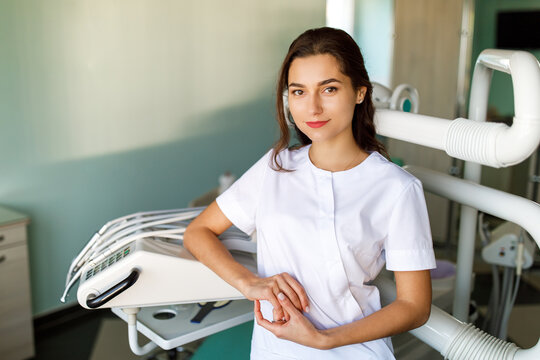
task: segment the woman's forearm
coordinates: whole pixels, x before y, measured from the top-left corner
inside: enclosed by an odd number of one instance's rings
[[[217,235],[223,233],[231,224],[214,201],[195,219],[191,222],[184,234],[184,246],[189,251],[201,262],[213,271],[225,281],[238,290],[249,300],[268,300],[274,308],[273,314],[275,320],[284,319],[285,315],[277,298],[278,292],[283,292],[293,301],[295,308],[309,311],[309,302],[304,289],[290,274],[283,273],[261,278],[235,260],[229,251],[218,238]]]
[[[184,235],[184,246],[189,251],[200,261],[228,283],[244,294],[243,288],[249,280],[258,277],[235,260],[227,249],[210,229],[202,227],[192,228],[188,228]]]
[[[378,311],[364,318],[345,325],[320,331],[322,335],[321,342],[321,348],[328,349],[341,346],[369,341],[394,335],[417,328],[425,323],[429,317],[430,310],[430,306],[419,306],[411,302],[400,300],[399,299]]]

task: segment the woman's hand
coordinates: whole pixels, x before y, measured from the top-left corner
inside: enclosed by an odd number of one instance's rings
[[[260,302],[256,299],[254,307],[255,318],[258,324],[271,332],[278,338],[289,340],[307,346],[320,349],[328,349],[326,336],[315,327],[293,304],[283,293],[279,293],[277,297],[282,307],[286,314],[287,321],[282,320],[271,322],[263,318],[260,308]]]
[[[269,301],[273,307],[273,315],[274,321],[288,320],[287,315],[283,310],[282,306],[277,297],[279,293],[285,294],[290,300],[292,306],[301,311],[309,312],[309,302],[304,288],[288,273],[282,273],[270,277],[264,278],[252,277],[248,280],[245,280],[239,289],[247,299],[254,301],[265,300]]]

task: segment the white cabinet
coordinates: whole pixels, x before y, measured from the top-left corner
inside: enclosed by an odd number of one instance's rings
[[[28,223],[28,219],[25,215],[0,207],[0,359],[5,360],[18,360],[30,358],[34,356],[33,328],[30,295],[30,283],[28,259],[26,227]]]

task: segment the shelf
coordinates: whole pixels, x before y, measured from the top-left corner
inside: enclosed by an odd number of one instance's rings
[[[137,315],[137,330],[165,350],[171,349],[213,334],[252,320],[253,320],[253,302],[246,300],[235,300],[222,308],[214,309],[206,316],[200,324],[191,323],[190,321],[197,313],[200,309],[200,306],[196,304],[189,304],[149,307],[142,308]],[[123,320],[127,322],[127,315],[119,308],[111,308],[112,312]],[[169,314],[174,315],[171,319],[157,319],[154,314],[160,314],[165,317]]]

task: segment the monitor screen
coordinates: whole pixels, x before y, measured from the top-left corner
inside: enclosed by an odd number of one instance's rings
[[[540,49],[540,10],[532,11],[509,11],[499,12],[497,16],[497,34],[496,47],[500,49],[522,49],[527,50]]]

